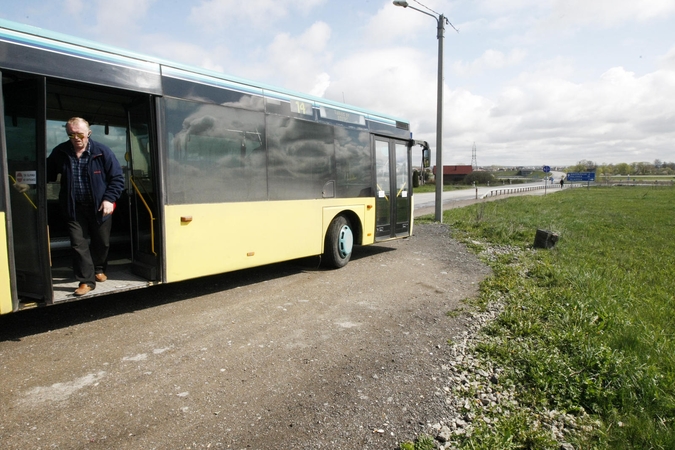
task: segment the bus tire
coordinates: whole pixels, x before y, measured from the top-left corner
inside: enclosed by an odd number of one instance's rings
[[[349,261],[351,257],[353,248],[354,237],[349,220],[345,217],[340,215],[334,218],[329,226],[326,234],[324,247],[323,262],[325,266],[333,268],[340,268],[345,266]]]

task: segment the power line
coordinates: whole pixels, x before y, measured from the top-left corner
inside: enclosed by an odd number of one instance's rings
[[[413,0],[414,2],[418,4],[422,7],[439,16],[441,15],[441,14],[434,10],[428,7],[417,0]]]
[[[413,1],[422,7],[433,13],[438,17],[442,16],[442,14],[428,7],[417,0],[411,0]],[[447,17],[444,17],[446,24],[450,25],[457,33],[459,33],[459,29],[458,29],[451,23]]]

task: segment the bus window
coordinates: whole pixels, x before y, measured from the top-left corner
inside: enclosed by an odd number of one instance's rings
[[[370,145],[370,133],[360,130],[336,127],[335,132],[337,183],[337,196],[342,198],[357,197],[368,197],[373,196],[372,189],[372,159]]]
[[[266,200],[267,194],[264,146],[265,139],[264,114],[260,113],[208,104],[204,104],[167,98],[165,99],[169,164],[167,200],[170,204],[209,203]]]
[[[334,159],[335,146],[332,126],[290,118],[270,115],[268,119],[269,182],[270,194],[270,200],[312,199],[321,198],[324,185],[329,181],[335,180]]]

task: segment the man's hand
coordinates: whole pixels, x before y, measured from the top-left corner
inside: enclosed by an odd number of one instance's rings
[[[105,216],[112,214],[114,210],[114,205],[113,203],[106,200],[103,200],[99,209],[99,211],[102,211],[104,217]]]
[[[13,186],[19,193],[23,193],[26,192],[30,189],[30,185],[16,182],[16,183],[13,184]]]

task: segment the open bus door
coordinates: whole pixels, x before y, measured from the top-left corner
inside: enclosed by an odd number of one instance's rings
[[[411,151],[408,141],[374,136],[376,183],[376,227],[375,240],[379,241],[409,235],[411,228],[411,207],[412,191],[410,171],[411,157]]]
[[[99,282],[88,297],[104,295],[148,286],[159,279],[155,225],[157,214],[155,166],[156,147],[151,119],[151,96],[76,83],[51,80],[47,85],[47,111],[52,114],[47,119],[48,149],[55,147],[62,139],[65,120],[76,114],[89,122],[93,140],[110,148],[124,171],[125,181],[125,190],[117,201],[117,207],[112,218],[106,282]],[[47,191],[51,206],[49,217],[51,227],[52,271],[55,303],[79,299],[72,294],[78,283],[73,275],[71,252],[67,228],[58,207],[58,185]]]
[[[7,73],[2,73],[3,138],[1,144],[3,185],[5,194],[3,200],[6,213],[7,243],[12,289],[12,310],[19,309],[18,298],[31,299],[49,304],[53,301],[52,281],[50,267],[49,240],[46,205],[46,170],[44,162],[46,158],[46,140],[45,119],[46,85],[44,76],[20,80]]]
[[[126,177],[131,222],[132,256],[132,272],[150,281],[159,281],[159,200],[157,185],[156,166],[157,145],[155,139],[155,133],[152,126],[153,100],[150,96],[128,108],[128,143],[126,159],[128,163]]]

